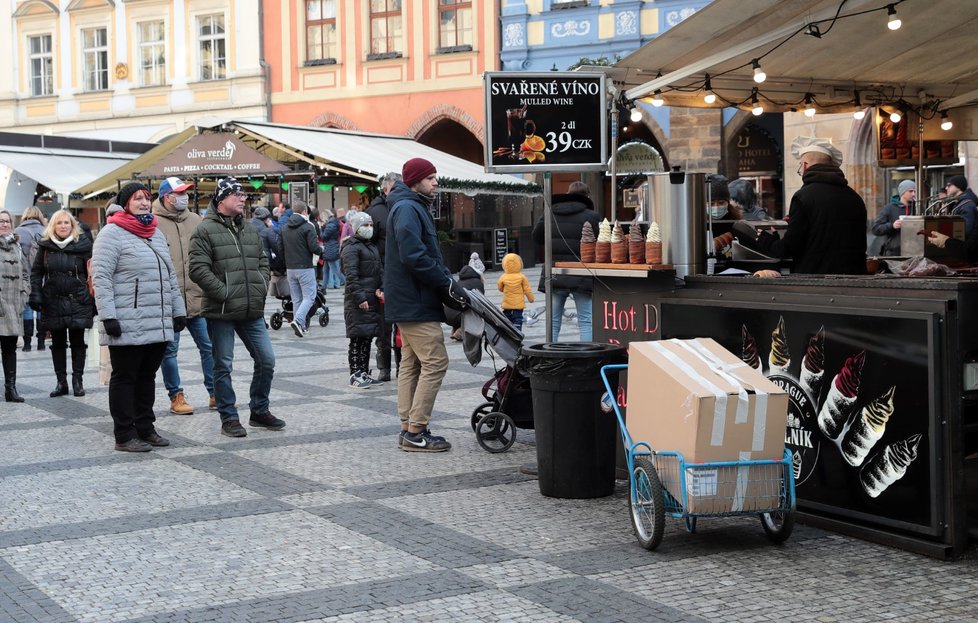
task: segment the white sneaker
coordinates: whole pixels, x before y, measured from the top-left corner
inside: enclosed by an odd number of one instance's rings
[[[289,324],[293,329],[296,336],[299,337],[304,337],[305,332],[303,328],[296,318]]]
[[[371,385],[371,379],[363,372],[350,375],[350,387],[357,389],[368,389]]]

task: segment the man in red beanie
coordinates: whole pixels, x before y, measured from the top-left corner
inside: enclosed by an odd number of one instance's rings
[[[444,437],[432,435],[428,427],[434,403],[449,363],[442,325],[445,321],[443,303],[462,309],[469,301],[463,290],[453,279],[440,253],[436,227],[430,209],[438,186],[436,169],[432,163],[422,158],[414,158],[403,164],[401,181],[395,182],[386,199],[391,211],[388,217],[384,273],[385,295],[385,321],[398,324],[402,342],[402,357],[398,378],[398,410],[401,428],[397,444],[402,450],[412,452],[444,452],[452,447]]]

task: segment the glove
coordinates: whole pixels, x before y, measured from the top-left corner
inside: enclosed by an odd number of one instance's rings
[[[121,337],[122,333],[121,326],[118,320],[114,319],[106,319],[102,321],[106,334],[113,337]]]
[[[470,299],[461,286],[453,279],[446,285],[441,287],[440,292],[440,296],[444,305],[452,309],[459,311],[463,311],[470,305]]]
[[[180,332],[186,327],[187,323],[187,318],[184,316],[178,316],[173,318],[173,328],[175,332]]]

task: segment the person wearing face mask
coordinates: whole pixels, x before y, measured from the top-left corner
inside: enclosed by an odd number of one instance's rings
[[[350,373],[349,387],[360,389],[382,384],[381,380],[372,378],[369,368],[371,341],[382,333],[383,317],[382,264],[379,250],[372,240],[375,230],[370,215],[364,212],[352,212],[347,218],[355,234],[343,243],[341,251],[341,263],[343,272],[347,278],[344,295],[344,316],[347,336],[350,340],[348,354]]]
[[[269,395],[274,374],[275,358],[264,317],[269,284],[269,262],[257,229],[243,217],[246,196],[240,183],[233,176],[220,180],[215,191],[207,214],[191,236],[190,263],[190,278],[201,287],[204,293],[202,315],[206,318],[212,345],[214,362],[214,384],[222,435],[238,438],[248,435],[240,422],[231,378],[235,335],[243,341],[254,362],[249,401],[250,413],[249,425],[276,431],[285,428],[285,422],[271,414],[269,407]]]
[[[209,397],[209,408],[216,411],[216,399],[214,395],[212,346],[208,335],[206,319],[201,316],[203,292],[189,277],[189,255],[191,235],[202,220],[201,216],[189,210],[189,192],[194,186],[175,177],[165,179],[160,185],[158,199],[153,203],[152,212],[157,218],[157,227],[165,237],[176,273],[179,290],[184,300],[187,311],[186,327],[198,350],[203,376],[203,383]],[[178,359],[181,331],[175,331],[172,341],[167,344],[161,366],[163,379],[170,401],[170,412],[179,415],[191,415],[195,410],[186,400],[178,365]]]
[[[18,235],[13,230],[11,213],[5,210],[0,210],[0,351],[4,380],[4,398],[6,402],[24,402],[16,388],[17,354],[17,341],[21,331],[20,321],[24,307],[30,292],[30,281],[28,263],[26,257],[22,252]]]
[[[28,303],[33,310],[41,312],[40,331],[50,331],[52,336],[51,353],[57,381],[56,388],[50,393],[51,397],[68,395],[67,372],[67,350],[70,339],[72,366],[72,389],[75,396],[85,396],[83,378],[86,356],[85,330],[92,327],[95,310],[94,300],[88,291],[88,276],[87,263],[92,254],[92,241],[83,232],[78,222],[69,211],[62,209],[52,215],[37,245],[31,272],[31,294]]]
[[[149,189],[141,183],[130,183],[122,188],[117,196],[118,204],[107,209],[107,222],[100,232],[92,254],[93,284],[101,322],[100,344],[108,347],[112,368],[109,384],[109,407],[113,422],[116,451],[144,452],[170,444],[156,430],[154,409],[157,371],[160,367],[167,345],[186,324],[186,307],[165,237],[157,226],[159,219],[151,213],[152,201]]]

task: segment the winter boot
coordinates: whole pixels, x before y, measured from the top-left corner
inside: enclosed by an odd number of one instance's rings
[[[36,337],[38,342],[37,346],[37,350],[41,351],[45,350],[45,342],[47,331],[41,330],[38,322],[38,329]]]
[[[25,401],[19,394],[16,387],[16,350],[2,353],[2,366],[5,383],[5,400],[8,402],[14,402],[21,403]]]
[[[67,395],[69,391],[67,381],[67,373],[66,368],[67,360],[67,356],[66,348],[52,346],[51,351],[53,364],[57,380],[56,388],[50,393],[50,397],[57,397]]]
[[[86,360],[86,354],[87,346],[71,346],[72,370],[72,385],[73,395],[77,397],[85,396],[86,393],[83,384],[83,377]]]
[[[34,320],[23,320],[24,331],[23,336],[23,342],[24,342],[22,350],[25,352],[30,352],[32,347],[32,343],[34,332]]]

